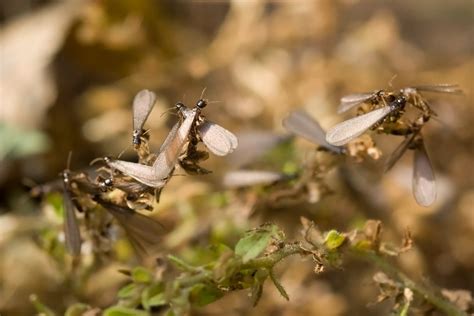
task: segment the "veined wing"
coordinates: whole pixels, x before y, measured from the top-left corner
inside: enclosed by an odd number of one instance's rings
[[[135,249],[142,256],[148,255],[156,251],[161,241],[164,230],[163,226],[158,222],[151,218],[137,212],[132,209],[111,203],[107,201],[97,198],[96,201],[108,211],[110,212],[123,228]]]
[[[118,170],[124,174],[133,178],[139,182],[154,188],[158,188],[162,187],[167,183],[163,179],[167,177],[159,178],[155,176],[154,169],[153,167],[137,163],[119,160],[115,160],[107,159],[106,161],[107,165],[114,169]]]
[[[71,194],[65,183],[63,183],[64,192],[63,196],[64,216],[64,224],[65,242],[66,248],[71,255],[75,256],[79,256],[81,252],[81,247],[82,243],[80,233],[80,231],[74,207]]]
[[[282,122],[283,126],[289,131],[302,137],[317,145],[324,147],[329,150],[336,153],[342,154],[343,148],[329,144],[326,140],[326,134],[318,122],[311,117],[308,113],[302,110],[298,110],[290,113]]]
[[[140,138],[142,134],[142,129],[153,107],[156,100],[156,94],[148,90],[141,90],[135,97],[133,101],[133,136],[132,141],[134,145],[139,145],[141,141]]]
[[[133,130],[141,130],[148,117],[152,110],[156,100],[156,94],[150,91],[145,89],[140,91],[134,98],[133,103]]]
[[[347,111],[354,107],[371,99],[375,94],[374,92],[371,92],[367,93],[360,93],[352,94],[345,96],[340,99],[340,104],[337,110],[338,113],[342,113]]]
[[[385,163],[384,170],[384,172],[388,172],[403,155],[409,147],[410,145],[413,141],[415,137],[418,133],[413,133],[413,134],[403,140],[392,153],[388,159]]]
[[[206,147],[212,152],[216,155],[220,156],[224,156],[232,152],[237,148],[238,144],[238,140],[236,136],[228,130],[217,124],[207,120],[204,120],[200,126],[199,124],[198,130],[201,138]]]
[[[154,169],[154,177],[158,179],[166,179],[174,169],[180,155],[181,155],[184,146],[188,140],[188,136],[193,125],[198,111],[197,107],[191,110],[187,109],[183,110],[184,119],[175,132],[170,131],[174,133],[166,139],[157,158],[154,163],[152,168]]]
[[[446,93],[460,94],[463,93],[462,89],[460,88],[458,84],[438,84],[434,85],[426,85],[414,86],[413,88],[419,91],[433,92]]]
[[[180,122],[177,122],[172,128],[165,139],[165,140],[162,145],[161,145],[159,150],[158,153],[161,153],[164,149],[168,147],[170,143],[174,138],[180,125]]]
[[[227,187],[240,187],[256,185],[269,184],[277,181],[282,179],[286,176],[281,173],[268,171],[250,170],[238,170],[226,173],[223,179],[223,185]]]
[[[435,201],[436,197],[436,185],[434,173],[432,166],[423,143],[420,143],[415,150],[414,159],[413,175],[412,184],[413,194],[418,204],[426,207],[431,205]]]
[[[380,120],[392,112],[396,108],[388,106],[383,107],[367,113],[342,122],[338,124],[329,130],[326,135],[326,141],[332,145],[341,146],[345,144],[364,133],[368,129]]]

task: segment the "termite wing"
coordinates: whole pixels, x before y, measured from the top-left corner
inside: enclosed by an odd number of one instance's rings
[[[224,186],[229,188],[238,187],[252,186],[257,185],[265,185],[274,183],[283,180],[289,177],[283,173],[277,172],[258,170],[234,170],[236,171],[231,171],[225,174],[222,182]]]
[[[69,174],[69,170],[65,170],[62,175],[63,177],[63,196],[64,218],[64,225],[65,243],[67,251],[72,255],[76,257],[80,255],[82,243],[80,231],[78,222],[75,211],[75,206],[73,200],[73,196],[71,186],[71,180]]]
[[[298,135],[308,140],[313,143],[322,147],[334,153],[338,154],[342,154],[345,152],[345,148],[340,146],[336,146],[329,143],[326,139],[326,133],[317,121],[312,118],[308,113],[302,110],[298,110],[290,113],[282,122],[283,126],[290,132],[294,134]]]
[[[163,226],[158,222],[127,207],[115,204],[108,201],[99,196],[94,196],[93,200],[99,204],[105,209],[118,221],[120,225],[125,231],[137,253],[142,257],[146,255],[151,254],[156,250],[162,237],[164,230]]]
[[[403,109],[406,103],[406,99],[404,95],[398,95],[394,100],[387,105],[367,113],[342,122],[338,124],[329,130],[326,135],[326,141],[330,144],[337,146],[343,145],[355,138],[359,136],[390,114],[398,110]]]
[[[337,113],[342,113],[347,111],[358,105],[366,102],[371,101],[375,102],[383,96],[384,90],[378,90],[378,91],[363,93],[358,93],[347,95],[341,98],[340,100],[340,104],[337,110]]]
[[[227,160],[230,165],[235,168],[240,168],[254,162],[274,148],[281,144],[286,142],[293,138],[293,135],[286,134],[278,134],[274,132],[265,130],[246,130],[248,131],[239,132],[236,136],[238,139],[238,148],[229,155],[228,154]]]
[[[417,91],[434,92],[443,93],[462,94],[463,92],[461,88],[460,88],[458,84],[437,84],[433,85],[419,85],[406,88],[402,89],[402,91],[413,89]]]
[[[140,91],[134,98],[133,103],[133,130],[132,143],[136,146],[141,145],[141,138],[143,134],[143,127],[148,117],[151,112],[156,101],[156,94],[150,91],[145,89]]]
[[[431,163],[426,151],[423,140],[418,131],[405,138],[405,140],[396,148],[387,161],[385,165],[385,171],[389,171],[393,166],[408,149],[414,150],[413,172],[412,181],[412,189],[415,199],[419,205],[427,207],[431,205],[436,200],[436,185],[434,173]]]
[[[416,140],[414,151],[414,162],[413,171],[412,186],[413,194],[418,204],[426,207],[431,205],[435,201],[436,197],[436,185],[434,173],[433,168],[427,153],[422,139],[420,138]]]
[[[160,149],[158,156],[152,166],[118,160],[106,159],[106,163],[112,168],[116,169],[142,183],[155,188],[160,188],[164,186],[172,173],[185,147],[189,140],[189,136],[196,128],[200,138],[209,150],[217,155],[225,155],[233,151],[237,146],[237,139],[233,134],[222,127],[205,119],[204,117],[200,115],[201,109],[207,105],[206,100],[199,100],[194,108],[190,109],[180,102],[176,106],[183,121],[176,123],[168,135]]]

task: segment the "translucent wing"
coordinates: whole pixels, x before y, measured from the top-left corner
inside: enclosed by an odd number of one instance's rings
[[[333,145],[340,146],[345,144],[364,133],[368,129],[395,109],[394,107],[387,106],[375,110],[365,114],[358,116],[338,124],[329,130],[326,135],[326,141]]]
[[[423,143],[420,143],[415,150],[414,159],[414,164],[412,184],[413,194],[418,204],[426,207],[431,205],[435,201],[436,197],[436,185],[434,173],[432,166]]]
[[[154,173],[155,178],[160,179],[168,178],[170,174],[174,169],[179,157],[183,150],[184,146],[187,142],[189,134],[197,114],[197,109],[190,110],[186,109],[183,111],[184,119],[175,132],[172,130],[165,141],[158,156],[153,165]]]
[[[426,85],[414,86],[413,88],[419,91],[433,92],[446,93],[460,94],[463,92],[459,85],[455,84],[437,84],[435,85]]]
[[[168,147],[170,143],[174,138],[180,125],[180,124],[178,121],[172,128],[168,134],[165,140],[161,146],[160,145],[159,153],[161,153],[164,149]]]
[[[162,238],[164,230],[163,226],[158,222],[129,208],[114,204],[98,198],[95,200],[108,211],[110,212],[123,228],[137,252],[142,256],[150,254],[157,250],[157,248]]]
[[[280,135],[269,131],[257,130],[250,131],[240,132],[236,135],[238,142],[238,147],[228,157],[229,164],[236,168],[240,167],[255,161],[273,148],[293,137],[289,135]]]
[[[150,91],[145,89],[140,91],[134,98],[133,103],[133,130],[141,130],[148,117],[152,110],[156,100],[156,94]]]
[[[345,96],[340,99],[340,104],[337,111],[338,113],[342,113],[347,111],[354,107],[371,99],[375,94],[374,92],[369,92],[371,93],[361,93],[353,94]]]
[[[326,140],[326,134],[318,122],[311,117],[308,113],[302,110],[298,110],[290,113],[283,121],[283,125],[286,129],[292,133],[299,135],[317,145],[319,145],[333,152],[337,153],[341,153],[344,149],[340,147],[329,144]]]
[[[409,147],[412,142],[417,134],[418,133],[414,133],[408,137],[403,141],[397,147],[390,156],[386,162],[384,168],[384,172],[388,172],[403,155]]]
[[[153,167],[137,163],[130,162],[121,160],[115,160],[107,159],[106,161],[107,165],[114,169],[118,170],[124,174],[133,178],[139,182],[154,188],[159,188],[163,187],[166,183],[163,179],[167,177],[159,178],[155,176],[154,169]]]
[[[81,251],[81,246],[82,242],[81,240],[80,231],[77,219],[74,206],[72,201],[72,197],[70,192],[64,182],[64,193],[63,197],[64,213],[64,226],[65,240],[66,248],[71,255],[75,256],[79,256]]]
[[[227,187],[239,187],[256,185],[269,184],[275,182],[284,178],[285,176],[284,174],[276,172],[265,171],[245,170],[239,170],[226,173],[223,179],[223,185]]]
[[[156,94],[148,90],[141,90],[135,97],[133,101],[133,144],[140,144],[140,137],[142,133],[142,129],[144,124],[149,116],[156,100]]]
[[[236,136],[232,133],[218,124],[206,120],[198,127],[199,133],[203,142],[208,149],[216,155],[220,156],[224,156],[232,152],[236,149],[238,145],[238,141]]]

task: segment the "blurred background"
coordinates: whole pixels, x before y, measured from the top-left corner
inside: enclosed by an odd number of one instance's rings
[[[112,305],[125,278],[116,272],[119,267],[137,264],[130,252],[124,251],[83,276],[80,285],[72,286],[61,254],[50,244],[61,237],[61,221],[49,204],[29,196],[29,187],[55,179],[66,166],[68,153],[72,151],[71,170],[86,168],[95,157],[114,156],[125,150],[123,159],[136,159],[131,148],[131,101],[138,91],[146,88],[156,92],[159,98],[146,126],[151,129],[152,147],[156,150],[177,118],[166,111],[180,100],[192,106],[203,92],[211,102],[203,114],[237,134],[266,133],[286,134],[280,123],[291,110],[304,108],[326,128],[344,119],[335,113],[341,96],[352,93],[384,89],[396,89],[416,84],[458,83],[465,92],[464,96],[428,95],[440,121],[431,121],[424,131],[425,143],[436,172],[438,199],[429,209],[418,206],[411,194],[411,151],[387,174],[383,174],[383,161],[345,162],[344,170],[329,173],[326,180],[334,193],[314,199],[254,207],[261,194],[252,190],[226,190],[220,182],[226,171],[237,168],[242,155],[227,159],[212,157],[202,165],[214,172],[208,176],[173,177],[152,214],[171,229],[164,242],[166,252],[185,257],[194,248],[217,241],[232,245],[245,230],[271,220],[282,226],[290,239],[300,238],[300,215],[313,220],[323,229],[349,230],[369,217],[384,221],[384,238],[398,242],[408,226],[414,235],[415,248],[398,259],[400,266],[411,276],[428,279],[443,288],[474,290],[474,172],[472,166],[474,151],[473,67],[474,7],[471,0],[369,1],[346,0],[292,1],[172,1],[133,0],[74,1],[18,0],[0,3],[0,315],[30,315],[34,312],[28,298],[33,292],[61,315],[67,306],[78,301],[101,307]],[[391,303],[372,305],[378,294],[372,278],[375,269],[359,263],[346,263],[344,270],[314,275],[312,263],[292,257],[280,264],[277,271],[292,300],[286,302],[271,285],[265,288],[260,304],[253,309],[245,291],[235,292],[210,305],[193,311],[197,315],[223,314],[232,315],[387,315]],[[259,160],[255,166],[276,171],[303,165],[315,146],[301,139],[288,140]],[[380,135],[374,139],[386,158],[402,139]]]

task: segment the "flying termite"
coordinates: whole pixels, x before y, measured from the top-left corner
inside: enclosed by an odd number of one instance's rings
[[[237,146],[238,142],[236,137],[230,132],[224,128],[214,123],[207,120],[200,114],[202,109],[208,104],[205,100],[200,98],[193,109],[188,109],[183,103],[179,102],[175,105],[181,117],[181,122],[176,123],[171,130],[161,147],[155,161],[152,166],[107,158],[105,161],[109,167],[116,169],[142,183],[155,188],[160,188],[164,186],[171,175],[185,148],[185,145],[189,143],[189,139],[196,129],[200,139],[210,151],[217,155],[223,156],[233,151]]]
[[[329,130],[326,135],[326,141],[330,144],[337,146],[341,146],[347,143],[353,139],[361,135],[366,131],[390,115],[404,109],[406,102],[406,97],[402,94],[393,96],[393,100],[389,103],[382,107],[340,123]]]

